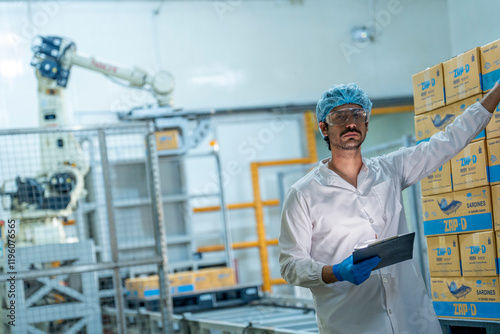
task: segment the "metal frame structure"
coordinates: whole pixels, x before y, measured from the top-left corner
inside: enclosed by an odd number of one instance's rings
[[[89,332],[97,333],[102,331],[99,301],[97,297],[97,278],[95,272],[89,272],[81,273],[81,292],[70,287],[60,285],[61,276],[68,276],[68,273],[58,273],[56,269],[51,276],[41,276],[34,278],[26,277],[16,280],[16,291],[18,295],[16,299],[17,316],[15,321],[16,325],[11,328],[12,334],[31,333],[46,333],[33,326],[37,323],[80,318],[65,333],[76,333],[85,326]],[[32,264],[40,262],[42,253],[44,262],[65,261],[73,261],[77,265],[95,263],[94,243],[90,240],[86,240],[78,243],[75,248],[73,244],[62,244],[46,245],[20,248],[16,250],[17,255],[16,262],[24,271],[28,270]],[[75,302],[41,306],[37,306],[52,290],[74,298]],[[26,297],[24,287],[26,283],[39,282],[42,286],[35,292]],[[7,310],[1,310],[2,318],[6,318]]]
[[[115,330],[119,333],[127,333],[129,317],[137,315],[137,323],[145,324],[154,322],[155,326],[145,325],[144,330],[172,333],[177,330],[188,330],[192,333],[206,333],[212,331],[243,333],[309,333],[317,331],[315,315],[309,308],[298,307],[284,307],[280,305],[251,305],[237,308],[190,314],[186,313],[180,318],[174,315],[167,273],[169,263],[167,255],[167,239],[163,206],[166,200],[162,193],[159,167],[162,156],[157,150],[154,132],[157,127],[153,122],[124,124],[102,127],[12,130],[0,131],[0,136],[62,132],[71,132],[83,142],[89,141],[92,159],[98,153],[98,158],[92,161],[100,167],[92,172],[93,177],[102,177],[102,184],[105,191],[100,199],[104,204],[88,203],[84,205],[75,214],[78,221],[89,212],[99,210],[105,212],[103,216],[108,223],[107,232],[102,234],[103,241],[109,242],[109,247],[98,251],[109,253],[104,262],[96,262],[95,247],[89,239],[80,243],[91,245],[79,247],[81,251],[92,255],[92,261],[75,262],[69,266],[32,270],[26,268],[18,273],[16,286],[19,291],[23,291],[23,280],[35,279],[45,284],[47,289],[56,288],[57,278],[62,275],[79,274],[91,283],[85,289],[83,296],[87,296],[87,289],[97,290],[97,273],[105,271],[112,277],[113,288],[109,296],[114,298],[114,307],[105,306],[101,308],[103,316],[114,316]],[[147,179],[149,200],[143,204],[151,205],[154,234],[154,247],[155,255],[146,258],[120,259],[115,211],[118,203],[113,197],[113,179],[111,170],[114,162],[109,160],[110,148],[107,142],[110,132],[117,129],[129,130],[141,133],[146,144],[146,156],[144,161]],[[214,151],[219,177],[221,206],[209,208],[196,208],[193,212],[200,212],[221,209],[222,213],[224,245],[212,246],[218,250],[225,249],[228,267],[233,265],[232,248],[258,247],[262,266],[263,293],[270,293],[272,285],[285,284],[284,279],[271,279],[267,254],[267,246],[277,245],[277,239],[266,240],[263,207],[269,205],[279,205],[279,200],[262,200],[259,185],[259,169],[263,167],[286,165],[308,165],[317,161],[313,113],[306,113],[304,117],[308,156],[301,158],[277,161],[254,162],[250,164],[254,199],[253,203],[226,204],[222,185],[220,159],[217,151]],[[160,277],[160,312],[146,312],[139,310],[132,312],[126,308],[122,286],[124,268],[130,275],[133,267],[148,266],[155,267]],[[245,207],[254,208],[258,241],[236,244],[231,243],[231,235],[227,219],[227,209]],[[100,307],[98,299],[85,299],[81,294],[66,287],[58,290],[83,302],[84,306],[78,306],[83,310],[90,312]],[[84,313],[82,320],[76,322],[70,332],[76,332],[85,326],[89,332],[101,332],[101,324],[93,324],[92,319],[100,321],[99,316],[91,317],[89,313]],[[45,321],[64,319],[58,315],[51,318],[46,315],[36,315],[28,310],[22,317],[17,318],[27,325],[40,320]],[[48,247],[56,247],[57,252],[67,255],[71,252],[59,248],[68,245],[58,245],[26,247],[25,251],[35,251],[42,254],[49,253]],[[25,301],[24,307],[34,303],[35,296],[44,294],[42,290]],[[78,236],[83,240],[86,233],[81,224],[77,223]],[[93,131],[92,138],[83,135],[78,136],[79,131]],[[43,333],[32,326],[25,332]],[[6,280],[9,276],[0,272],[0,280]],[[50,258],[54,261],[66,260],[63,255],[60,259]],[[99,146],[99,150],[92,151],[95,143]],[[21,262],[30,262],[26,258],[20,257]],[[173,196],[172,200],[177,202],[180,197]],[[185,157],[173,156],[172,159],[182,159]],[[97,292],[91,296],[103,296]],[[55,277],[52,281],[48,277]]]
[[[165,326],[161,327],[164,334],[173,332],[172,310],[169,283],[166,274],[168,261],[162,208],[157,204],[163,202],[159,192],[160,178],[158,167],[156,147],[152,125],[145,123],[132,123],[101,127],[58,128],[54,129],[25,129],[0,131],[0,138],[11,137],[12,145],[23,145],[23,136],[29,135],[34,136],[50,133],[70,133],[83,141],[89,141],[91,145],[95,143],[99,144],[98,156],[97,164],[101,167],[105,193],[102,198],[108,224],[111,258],[103,262],[96,262],[96,249],[93,240],[83,238],[85,234],[81,226],[77,227],[79,242],[73,243],[38,245],[20,247],[16,249],[16,296],[15,300],[17,307],[16,326],[3,326],[12,333],[46,333],[33,325],[42,322],[61,321],[67,319],[74,320],[65,333],[76,333],[84,328],[90,333],[102,332],[101,306],[99,302],[98,283],[98,272],[107,271],[113,274],[113,292],[111,296],[117,309],[114,326],[117,333],[123,334],[127,332],[124,304],[124,294],[122,290],[123,269],[151,264],[156,267],[161,277],[160,289],[163,302],[159,314]],[[109,147],[107,143],[109,133],[114,131],[130,131],[140,134],[141,143],[148,142],[145,159],[148,172],[148,179],[151,185],[148,189],[152,204],[151,213],[154,218],[154,234],[157,238],[155,256],[124,260],[119,258],[114,214],[115,208],[111,192],[112,182],[110,175]],[[52,291],[69,297],[73,301],[39,306],[36,304]],[[25,297],[25,285],[26,281],[37,281],[41,287],[30,295]],[[80,277],[78,288],[74,289],[70,286],[61,286],[60,282],[76,275]],[[0,274],[0,282],[6,282],[10,275],[5,269]],[[1,298],[4,305],[10,304],[6,293],[2,293]],[[6,321],[6,309],[0,309],[2,316],[2,322]],[[32,263],[41,263],[38,269],[33,269]],[[15,155],[18,151],[14,149],[7,152]],[[17,156],[6,156],[7,159],[15,159]],[[82,212],[74,214],[81,218]],[[53,265],[60,262],[60,266]]]
[[[219,187],[218,192],[207,194],[200,194],[196,195],[187,193],[182,195],[177,195],[178,200],[187,201],[194,198],[205,197],[217,197],[221,205],[217,206],[220,208],[222,226],[221,233],[221,237],[223,240],[223,244],[220,250],[223,250],[225,254],[225,258],[220,260],[214,259],[210,260],[196,259],[191,260],[193,270],[195,270],[202,266],[210,266],[214,264],[221,264],[223,261],[227,267],[233,268],[234,264],[233,248],[224,246],[232,244],[232,239],[227,212],[225,194],[222,178],[222,169],[217,142],[213,144],[213,151],[205,153],[198,153],[186,155],[162,155],[161,151],[158,154],[158,160],[163,161],[184,160],[203,157],[210,157],[214,159],[216,165],[218,185]],[[189,210],[185,211],[190,214],[196,211],[189,206]],[[199,249],[192,248],[193,253],[200,252]],[[164,200],[165,203],[165,196],[163,196]],[[170,195],[173,197],[176,195]]]

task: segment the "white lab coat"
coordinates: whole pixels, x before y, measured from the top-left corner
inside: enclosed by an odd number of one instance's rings
[[[321,333],[397,333],[441,333],[441,328],[427,294],[422,276],[412,260],[373,271],[369,279],[358,286],[345,281],[325,285],[321,275],[323,266],[340,263],[352,253],[354,247],[358,242],[378,238],[385,238],[408,232],[402,201],[402,190],[417,182],[431,173],[462,150],[489,122],[491,115],[480,103],[476,103],[458,117],[445,131],[432,136],[430,140],[409,148],[403,148],[383,156],[363,159],[364,164],[358,176],[356,189],[326,166],[330,158],[326,159],[290,188],[283,204],[279,242],[281,274],[288,283],[308,288],[312,291],[317,312],[318,325]]]

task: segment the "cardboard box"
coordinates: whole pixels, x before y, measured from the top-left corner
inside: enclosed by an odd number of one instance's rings
[[[470,302],[500,302],[498,277],[446,277],[442,278],[431,278],[431,292],[433,301],[444,301],[451,302],[455,301]],[[497,315],[500,319],[500,314]]]
[[[423,196],[427,196],[444,193],[452,191],[451,168],[450,162],[446,162],[443,166],[440,167],[434,172],[425,178],[421,182],[421,191]]]
[[[441,63],[415,74],[412,76],[413,86],[414,107],[416,115],[435,109],[445,105],[444,94],[443,67]]]
[[[158,151],[169,150],[175,149],[179,148],[179,143],[180,143],[178,130],[174,129],[170,130],[168,130],[157,132],[155,133],[157,148]]]
[[[199,271],[204,271],[210,279],[212,289],[213,288],[218,288],[230,286],[234,286],[236,284],[236,280],[234,270],[231,268],[221,267],[216,268],[208,268]]]
[[[427,248],[428,252],[430,273],[431,277],[457,276],[461,276],[460,254],[457,234],[443,236],[427,237]]]
[[[195,289],[196,291],[205,290],[209,290],[213,288],[211,277],[208,272],[204,270],[199,270],[201,271],[197,271],[194,273],[195,279]]]
[[[496,184],[500,183],[500,138],[495,138],[487,140],[488,162],[488,169],[490,184]]]
[[[490,121],[486,127],[485,132],[486,130],[486,138],[489,139],[493,138],[500,137],[500,104],[498,104],[495,111],[494,112]]]
[[[468,107],[481,100],[483,96],[481,93],[463,100],[429,112],[415,117],[415,128],[417,144],[423,141],[428,141],[431,136],[437,133],[445,130],[447,125],[451,124],[457,116],[461,115]],[[473,140],[474,141],[485,139],[486,131],[482,130]]]
[[[146,277],[130,278],[125,280],[125,286],[128,291],[129,298],[145,300],[158,299],[160,295],[159,286],[159,275],[153,275]],[[170,287],[170,293],[175,294],[189,292],[193,292],[195,288],[195,277],[193,272],[178,272],[180,273],[169,274],[168,276]]]
[[[422,198],[422,202],[424,225],[424,234],[427,236],[464,233],[468,233],[477,231],[492,230],[493,225],[492,218],[492,211],[490,186],[483,187],[430,196]]]
[[[497,252],[496,247],[496,237],[493,231],[488,231],[486,232],[481,232],[462,234],[459,237],[460,250],[462,269],[462,274],[464,277],[471,276],[497,276],[498,272],[496,264],[496,256]]]
[[[495,231],[496,250],[496,259],[497,271],[500,272],[500,231]]]
[[[492,208],[493,217],[494,229],[500,231],[500,185],[494,185],[496,186],[491,186],[491,190]]]
[[[498,277],[459,277],[453,278],[431,278],[431,289],[434,309],[438,317],[444,317],[483,320],[496,320],[500,319],[500,306]]]
[[[125,279],[125,285],[129,298],[136,299],[146,300],[159,298],[159,279],[158,275],[152,275],[154,276],[131,278]]]
[[[181,272],[170,274],[168,275],[171,292],[173,294],[191,292],[195,291],[195,277],[194,272],[188,271]]]
[[[481,64],[482,86],[483,92],[490,90],[494,85],[496,81],[500,78],[500,39],[491,43],[485,45],[480,48],[481,52]]]
[[[480,73],[481,68],[480,63],[480,48],[476,47],[457,56],[443,63],[443,68],[445,92],[445,101],[447,105],[477,94],[482,93]]]
[[[486,144],[484,140],[472,143],[467,146],[451,160],[451,166],[453,185],[453,190],[455,191],[483,186],[489,184],[488,165],[488,156],[486,148]]]
[[[213,282],[215,286],[219,287],[223,287],[234,286],[236,283],[236,279],[234,271],[232,268],[219,268],[219,269],[213,271]]]

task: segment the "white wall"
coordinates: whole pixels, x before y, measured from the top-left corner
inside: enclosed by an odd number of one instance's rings
[[[457,55],[472,48],[484,45],[500,38],[500,30],[497,25],[498,17],[500,10],[500,2],[495,0],[468,1],[464,0],[456,1],[452,0],[448,0],[450,28],[451,56]]]
[[[173,96],[176,105],[184,108],[205,107],[230,107],[290,103],[313,103],[326,88],[337,82],[358,82],[373,98],[411,95],[411,75],[417,71],[448,57],[450,53],[447,1],[375,0],[374,19],[370,20],[368,2],[331,0],[277,1],[168,1],[159,6],[157,2],[64,2],[60,1],[0,3],[0,128],[37,126],[36,81],[29,63],[31,57],[30,40],[37,34],[66,36],[75,41],[79,51],[129,66],[137,65],[153,72],[160,67],[174,73],[176,86]],[[152,100],[147,93],[123,89],[100,75],[75,67],[70,77],[68,100],[70,108],[70,120],[74,123],[91,123],[115,119],[104,111],[129,108]],[[350,37],[350,28],[370,22],[378,24],[379,32],[374,42],[364,45],[353,44]],[[102,113],[90,116],[89,111]],[[159,15],[152,14],[158,8]]]

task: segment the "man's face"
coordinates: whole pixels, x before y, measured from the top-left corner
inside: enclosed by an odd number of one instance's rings
[[[363,119],[356,119],[351,114],[351,110],[348,108],[361,108],[361,106],[354,104],[345,104],[347,105],[338,106],[332,109],[331,113],[344,111],[350,116],[345,124],[337,125],[327,125],[323,122],[320,122],[320,127],[324,135],[329,137],[330,142],[332,149],[349,150],[357,150],[361,145],[365,139],[368,128],[368,123]]]

